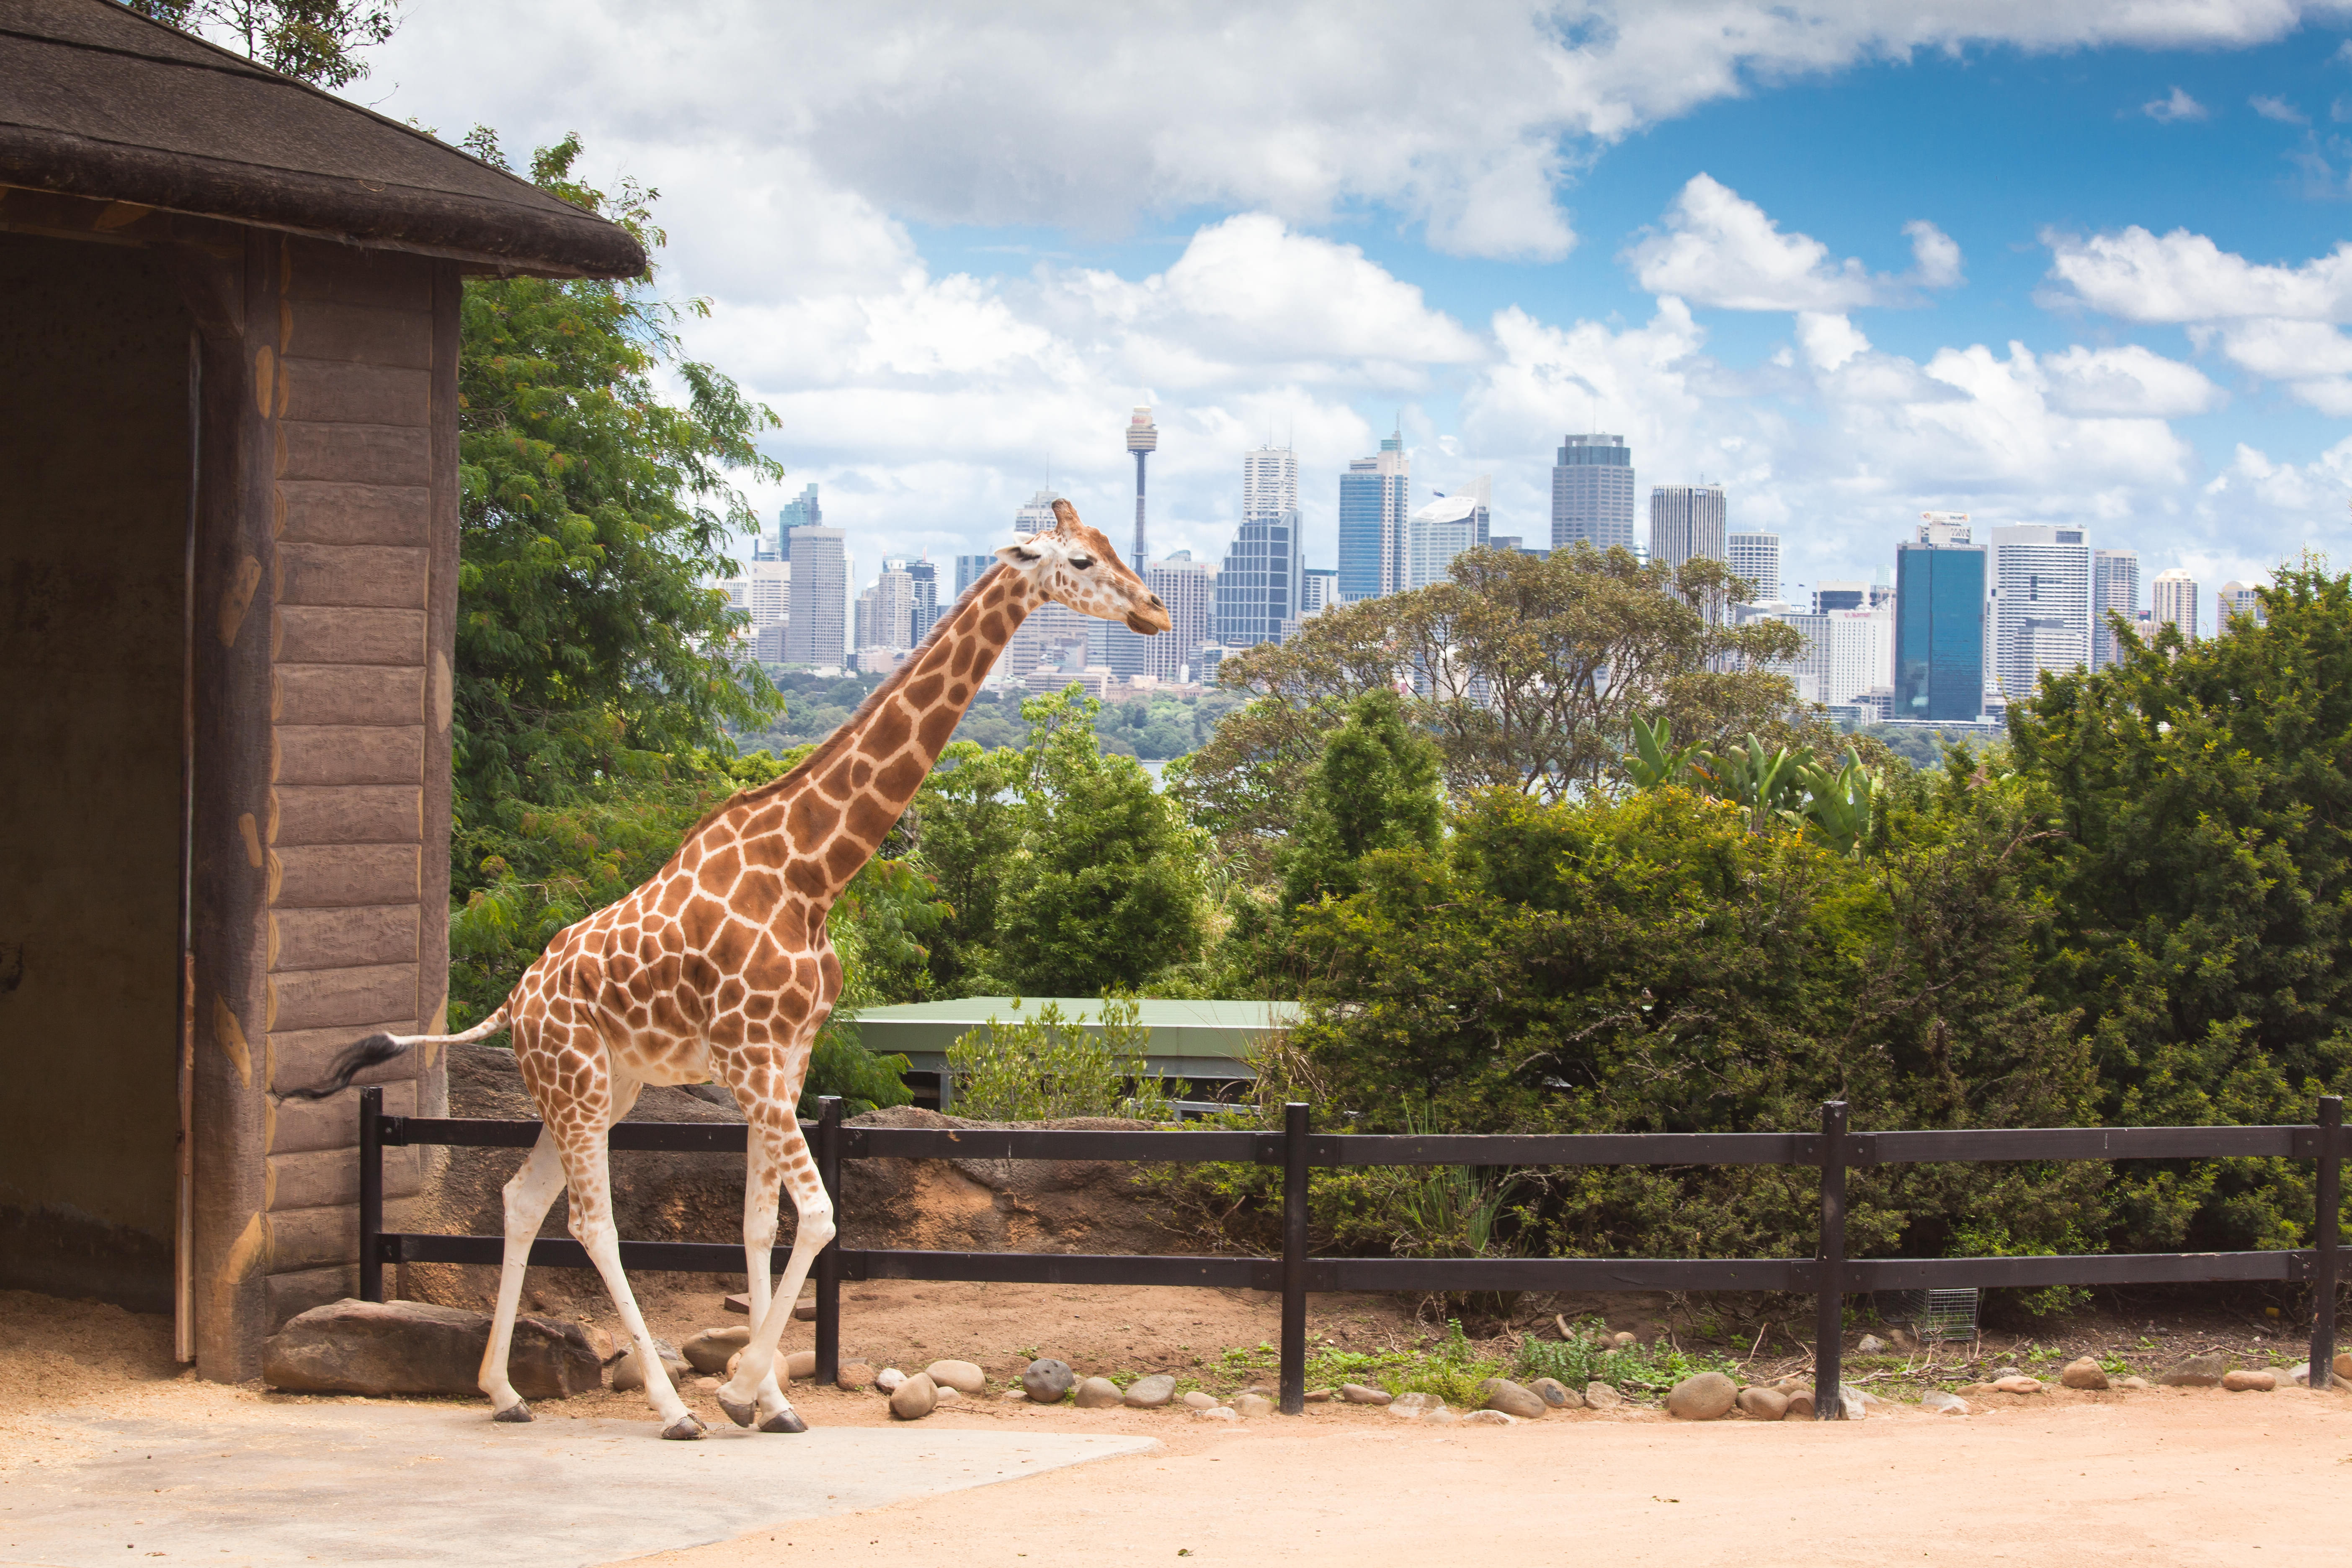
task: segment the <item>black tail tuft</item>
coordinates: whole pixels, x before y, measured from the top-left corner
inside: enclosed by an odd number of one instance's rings
[[[360,1072],[403,1055],[410,1047],[388,1033],[377,1033],[361,1040],[342,1052],[322,1083],[309,1089],[280,1091],[280,1099],[311,1101],[322,1100],[346,1089]]]

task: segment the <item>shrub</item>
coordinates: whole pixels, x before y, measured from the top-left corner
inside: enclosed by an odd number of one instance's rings
[[[1139,1008],[1133,996],[1105,994],[1099,1032],[1091,1034],[1050,1001],[1026,1016],[1007,1022],[992,1016],[988,1023],[960,1037],[947,1052],[955,1111],[981,1121],[1029,1121],[1084,1117],[1125,1117],[1156,1121],[1172,1119],[1169,1082],[1150,1077],[1146,1057],[1150,1031],[1139,1024]]]

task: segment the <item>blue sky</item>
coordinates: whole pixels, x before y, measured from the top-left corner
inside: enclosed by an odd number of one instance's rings
[[[2098,542],[2216,583],[2340,541],[2352,476],[2352,261],[2330,263],[2352,217],[2352,13],[2341,5],[2232,0],[2172,7],[1989,0],[1971,5],[1460,5],[1444,13],[1383,5],[1168,5],[1138,16],[1053,0],[992,16],[952,6],[763,6],[700,0],[652,25],[617,3],[518,3],[486,26],[450,0],[421,0],[356,96],[453,132],[481,119],[520,146],[579,129],[595,169],[658,184],[671,239],[665,285],[714,302],[691,345],[779,410],[788,480],[763,507],[814,479],[867,572],[884,552],[989,549],[1045,475],[1099,521],[1126,515],[1125,411],[1150,389],[1163,432],[1153,483],[1156,545],[1221,553],[1237,501],[1239,452],[1270,427],[1296,433],[1312,563],[1332,561],[1337,471],[1402,415],[1422,491],[1493,475],[1499,531],[1545,536],[1550,447],[1593,419],[1632,437],[1642,483],[1726,482],[1734,525],[1780,530],[1793,581],[1868,574],[1919,509],[2085,524]]]

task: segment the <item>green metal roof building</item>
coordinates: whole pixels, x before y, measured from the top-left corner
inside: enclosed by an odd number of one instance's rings
[[[1263,1040],[1286,1033],[1298,1018],[1297,1003],[1260,1000],[1138,1000],[1139,1022],[1150,1031],[1146,1058],[1150,1074],[1202,1082],[1253,1080],[1257,1075],[1253,1057]],[[1033,1017],[1048,1003],[1057,1005],[1063,1016],[1098,1036],[1101,1002],[1096,998],[982,996],[865,1009],[857,1016],[861,1042],[869,1052],[905,1054],[914,1073],[940,1075],[944,1090],[948,1047],[963,1033],[987,1026],[992,1017],[1007,1022]]]

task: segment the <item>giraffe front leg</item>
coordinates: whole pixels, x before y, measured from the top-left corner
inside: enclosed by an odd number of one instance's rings
[[[759,1130],[776,1151],[771,1158],[793,1198],[798,1218],[793,1248],[782,1283],[766,1315],[759,1321],[730,1382],[719,1392],[720,1402],[732,1416],[739,1406],[749,1407],[756,1401],[761,1414],[760,1430],[770,1432],[801,1432],[807,1428],[783,1394],[775,1375],[776,1354],[782,1332],[817,1254],[835,1236],[833,1205],[822,1184],[793,1112],[789,1109]]]
[[[504,1243],[501,1275],[493,1323],[477,1384],[492,1401],[494,1420],[504,1424],[530,1421],[530,1410],[509,1380],[511,1339],[531,1245],[557,1193],[563,1188],[564,1173],[553,1133],[543,1128],[537,1144],[504,1189]]]
[[[771,1293],[773,1244],[778,1227],[778,1205],[782,1176],[776,1146],[764,1131],[754,1127],[748,1149],[744,1223],[750,1319],[754,1335],[772,1310],[789,1310],[789,1298],[775,1298]],[[789,1406],[772,1368],[752,1399],[737,1399],[730,1387],[722,1387],[718,1395],[721,1408],[736,1425],[747,1427],[775,1416],[780,1409],[789,1416]],[[781,1427],[762,1426],[762,1430],[806,1430],[794,1415],[792,1425]]]

